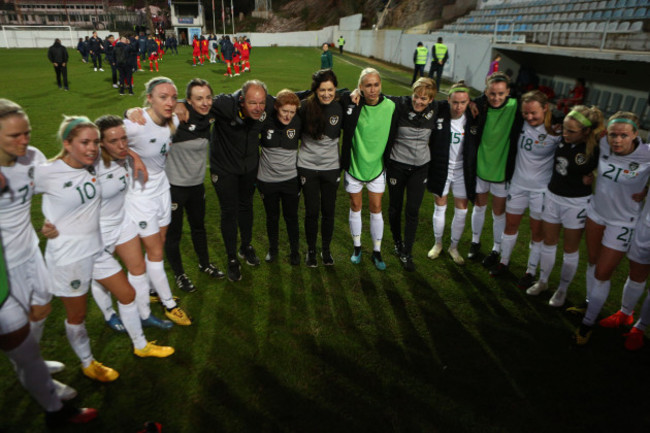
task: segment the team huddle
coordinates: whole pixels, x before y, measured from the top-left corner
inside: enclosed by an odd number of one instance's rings
[[[633,308],[641,298],[650,269],[650,205],[646,205],[650,172],[650,147],[638,137],[638,118],[632,113],[619,111],[606,120],[597,107],[575,106],[563,119],[553,119],[548,98],[539,91],[528,92],[519,99],[510,96],[510,79],[499,71],[487,77],[485,93],[473,101],[463,80],[451,85],[446,100],[436,101],[437,85],[430,77],[417,79],[409,96],[384,96],[378,70],[365,68],[353,92],[337,90],[338,80],[331,68],[314,72],[310,89],[299,93],[285,89],[272,96],[261,81],[249,80],[236,93],[214,95],[208,81],[196,78],[187,83],[184,101],[178,101],[177,88],[169,78],[157,77],[146,83],[146,107],[127,110],[126,119],[107,114],[93,121],[83,116],[65,117],[58,131],[62,151],[50,160],[29,143],[30,124],[26,113],[14,102],[0,99],[0,231],[11,291],[0,309],[0,346],[14,363],[20,381],[46,412],[48,425],[86,422],[96,416],[94,409],[75,409],[60,403],[77,392],[51,378],[52,363],[43,361],[38,346],[52,295],[60,298],[66,310],[66,335],[86,377],[103,382],[115,381],[120,373],[94,359],[85,325],[89,289],[110,328],[129,334],[137,357],[166,357],[175,353],[172,347],[156,345],[146,339],[142,327],[190,326],[193,318],[176,303],[164,269],[165,255],[174,273],[176,286],[187,293],[197,290],[184,271],[180,247],[183,219],[186,212],[200,271],[216,279],[242,280],[241,260],[253,267],[261,264],[252,242],[254,191],[258,188],[264,205],[268,247],[264,262],[280,261],[279,222],[282,213],[289,241],[288,259],[291,266],[334,266],[331,244],[335,227],[335,205],[341,176],[350,200],[348,220],[352,243],[350,263],[362,264],[363,188],[367,189],[371,245],[370,263],[381,272],[387,268],[381,250],[384,228],[382,197],[388,188],[388,218],[396,256],[406,272],[415,270],[413,251],[422,201],[427,190],[434,195],[433,244],[427,258],[434,260],[442,255],[448,194],[452,193],[454,205],[449,255],[458,266],[466,262],[459,248],[470,201],[474,204],[471,216],[472,239],[467,258],[475,260],[481,256],[481,240],[488,200],[492,196],[493,244],[483,263],[497,279],[507,272],[524,212],[529,209],[531,238],[527,270],[518,283],[531,296],[547,291],[561,232],[564,250],[559,284],[548,304],[562,308],[579,262],[579,245],[585,227],[588,256],[585,303],[568,309],[585,317],[574,335],[577,345],[586,344],[608,295],[613,271],[627,253],[631,264],[620,311],[599,323],[608,327],[633,326],[624,343],[629,350],[640,349],[650,317],[650,296],[646,297],[639,320],[634,324]],[[205,176],[208,151],[210,179],[220,205],[220,228],[227,259],[225,273],[210,262],[205,225]],[[43,194],[44,236],[48,239],[43,260],[30,217],[32,195]],[[301,195],[304,199],[306,255],[301,254],[299,213]],[[161,302],[166,320],[153,315],[149,304]]]

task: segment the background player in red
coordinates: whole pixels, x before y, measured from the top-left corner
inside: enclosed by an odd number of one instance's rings
[[[234,49],[232,58],[232,62],[234,67],[235,72],[235,76],[239,76],[240,68],[241,53],[242,47],[237,37],[233,37],[233,43]]]
[[[196,66],[196,61],[198,56],[202,66],[202,62],[200,57],[201,55],[201,51],[200,42],[198,38],[199,37],[195,35],[192,42],[193,50],[192,56],[193,58],[193,66]]]
[[[162,62],[163,57],[164,53],[163,47],[163,43],[160,37],[156,37],[155,40],[156,43],[158,48],[157,49],[157,56],[159,61]]]
[[[203,36],[202,35],[200,40],[201,54],[201,58],[200,56],[201,61],[201,65],[203,65],[205,61],[209,58],[209,43],[210,41]]]
[[[245,37],[241,37],[241,64],[243,72],[250,71],[250,67],[249,58],[250,54],[251,46],[250,42]]]

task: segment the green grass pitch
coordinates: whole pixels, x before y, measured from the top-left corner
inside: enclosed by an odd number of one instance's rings
[[[364,209],[364,255],[360,266],[350,264],[351,242],[348,226],[348,198],[340,185],[333,253],[337,265],[331,268],[290,267],[286,235],[281,227],[280,263],[252,268],[244,265],[242,282],[214,281],[199,273],[188,231],[182,242],[185,267],[199,291],[191,294],[179,293],[182,306],[193,316],[196,324],[167,331],[145,329],[148,339],[175,346],[177,352],[168,359],[136,359],[127,335],[111,332],[93,301],[89,300],[88,329],[95,358],[121,372],[117,382],[102,385],[85,378],[65,337],[62,304],[55,298],[42,343],[44,358],[63,361],[69,367],[55,377],[79,390],[78,405],[99,408],[100,416],[93,424],[68,430],[83,432],[135,432],[147,419],[162,422],[165,433],[217,432],[576,432],[643,431],[650,423],[647,406],[650,358],[648,349],[632,354],[623,350],[621,331],[596,328],[588,347],[573,348],[569,337],[580,321],[548,306],[549,293],[530,298],[514,284],[525,271],[529,240],[526,218],[510,265],[511,277],[493,280],[479,262],[457,267],[446,254],[434,262],[425,257],[433,242],[431,222],[433,199],[428,193],[422,206],[414,255],[417,272],[406,274],[393,254],[385,200],[384,272],[376,271],[370,262],[369,215]],[[110,70],[95,72],[71,49],[69,70],[70,92],[59,91],[45,49],[0,50],[0,96],[21,103],[32,119],[32,143],[50,157],[60,149],[54,137],[62,114],[84,114],[92,118],[142,104],[142,97],[121,96],[111,87]],[[319,48],[254,48],[251,55],[252,72],[232,79],[223,76],[223,64],[192,67],[189,48],[182,48],[179,56],[165,55],[158,74],[147,71],[135,73],[136,93],[141,94],[144,82],[154,75],[166,75],[176,82],[182,97],[186,82],[196,76],[209,80],[216,93],[235,91],[249,77],[264,80],[273,94],[283,88],[308,89],[311,74],[320,64]],[[0,432],[44,432],[42,412],[19,385],[6,357],[0,357]],[[225,253],[218,228],[219,211],[216,195],[206,178],[208,233],[211,259],[224,269]],[[334,67],[341,87],[355,87],[361,66],[371,60],[334,54]],[[385,76],[384,93],[397,95],[407,94],[411,72],[375,63]],[[253,244],[262,258],[267,250],[263,205],[256,194]],[[616,312],[628,267],[625,260],[616,273],[604,315]],[[586,253],[583,247],[579,270],[569,292],[570,305],[583,299]],[[491,219],[488,215],[484,231],[483,252],[491,245]],[[465,255],[470,242],[469,217],[460,250]],[[34,225],[41,227],[40,200],[33,207]],[[560,252],[550,283],[553,289],[559,280]],[[449,226],[453,210],[450,204],[446,218]],[[444,245],[450,241],[447,227]]]

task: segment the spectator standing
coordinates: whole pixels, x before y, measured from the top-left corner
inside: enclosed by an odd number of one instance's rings
[[[333,67],[333,59],[332,54],[329,50],[329,44],[325,42],[322,46],[321,60],[321,64],[320,69],[332,69]]]
[[[63,88],[67,91],[69,90],[68,86],[67,73],[68,53],[66,48],[61,43],[60,39],[57,38],[52,46],[48,50],[48,58],[53,65],[56,74],[57,84],[60,89],[62,88],[62,82],[61,78],[63,78]]]
[[[106,39],[104,43],[104,48],[106,59],[106,61],[110,64],[112,73],[112,88],[118,88],[117,81],[118,75],[118,71],[116,63],[114,49],[115,43],[115,39],[113,35],[109,35]]]
[[[343,54],[344,44],[345,46],[345,40],[341,34],[338,40],[338,43],[340,54]]]
[[[436,74],[436,84],[438,91],[440,88],[440,83],[444,65],[448,59],[448,48],[443,42],[442,37],[438,37],[437,42],[433,45],[432,50],[432,60],[429,75],[430,78],[433,78],[434,71]]]
[[[101,55],[104,50],[103,44],[101,40],[97,35],[97,31],[94,31],[91,38],[89,40],[89,52],[92,58],[93,63],[94,67],[94,71],[104,71],[102,67],[102,59]]]
[[[77,50],[80,54],[82,58],[82,62],[87,63],[88,52],[87,51],[87,45],[83,38],[79,38],[79,41],[77,45]]]
[[[488,77],[494,73],[499,71],[499,64],[501,60],[501,56],[497,54],[494,58],[490,64],[489,70],[487,75]]]

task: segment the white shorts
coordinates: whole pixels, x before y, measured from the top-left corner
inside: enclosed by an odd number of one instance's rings
[[[77,297],[85,295],[88,291],[92,277],[93,267],[95,261],[101,253],[87,257],[75,262],[69,264],[58,266],[56,265],[48,266],[52,282],[50,289],[52,294],[59,297]]]
[[[167,192],[154,197],[132,197],[128,199],[126,209],[128,217],[137,225],[139,237],[145,237],[150,236],[159,232],[161,227],[165,227],[169,225],[171,221],[171,196],[168,190]]]
[[[605,228],[601,242],[602,245],[614,250],[623,252],[627,252],[630,247],[635,229],[634,227],[627,227],[609,224],[594,210],[592,203],[590,203],[587,212],[587,217],[597,224],[605,227]]]
[[[365,182],[358,180],[346,172],[344,180],[346,192],[351,193],[358,193],[362,190],[364,185],[367,187],[368,191],[375,193],[385,193],[385,170],[381,174],[371,181]]]
[[[523,189],[511,184],[508,190],[508,195],[506,205],[506,212],[515,215],[523,215],[526,209],[530,209],[530,217],[537,220],[541,219],[542,212],[544,201],[544,192],[531,191]]]
[[[635,229],[632,237],[632,241],[627,255],[630,260],[642,264],[650,265],[650,224],[644,220],[640,220]]]
[[[102,233],[102,239],[104,243],[104,248],[94,263],[92,277],[96,280],[100,280],[114,275],[122,270],[122,266],[114,257],[114,253],[116,245],[120,245],[138,236],[138,227],[129,218],[125,218],[121,226],[118,226],[109,233]]]
[[[496,197],[506,198],[508,194],[506,186],[506,182],[492,182],[486,181],[477,177],[476,190],[476,194],[483,194],[489,192]]]
[[[549,191],[544,192],[544,205],[542,213],[542,220],[552,224],[560,224],[566,229],[582,229],[585,225],[587,214],[587,208],[591,199],[591,196],[572,198],[564,197],[556,195]]]
[[[449,195],[450,188],[454,198],[459,198],[463,199],[467,198],[467,195],[464,180],[464,175],[462,167],[460,168],[449,171],[442,195],[443,197]]]
[[[48,289],[50,282],[48,271],[41,253],[38,251],[24,263],[7,270],[10,287],[10,294],[0,309],[0,334],[8,334],[24,327],[29,321],[29,314],[31,305],[47,305],[52,297]]]

